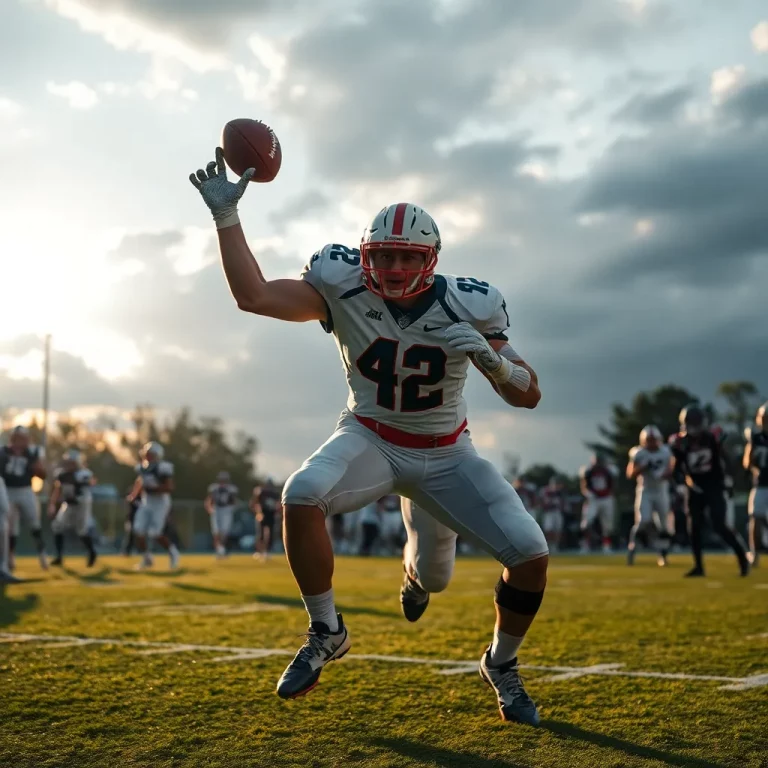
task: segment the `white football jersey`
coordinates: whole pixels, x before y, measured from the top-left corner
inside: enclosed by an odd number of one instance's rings
[[[673,453],[667,444],[662,444],[655,452],[641,446],[636,446],[629,451],[629,459],[637,465],[648,467],[647,471],[637,476],[637,486],[652,489],[658,489],[669,481],[661,477],[669,463]]]
[[[239,491],[236,485],[224,483],[214,483],[208,486],[208,494],[211,498],[215,507],[229,507],[235,505]]]
[[[466,406],[463,394],[469,360],[465,353],[452,350],[443,338],[444,328],[465,320],[488,338],[506,340],[504,332],[510,325],[504,300],[497,288],[473,278],[436,275],[433,287],[419,296],[414,306],[406,310],[367,290],[363,283],[359,250],[335,244],[326,246],[314,254],[301,276],[322,295],[328,305],[329,321],[323,324],[326,331],[334,334],[346,374],[349,390],[347,408],[353,413],[411,433],[431,435],[450,434],[460,427],[466,417]]]

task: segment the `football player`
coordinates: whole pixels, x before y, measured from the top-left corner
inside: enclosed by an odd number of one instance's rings
[[[421,207],[403,202],[383,208],[365,229],[359,249],[336,244],[326,245],[312,256],[299,279],[266,280],[252,254],[239,221],[237,205],[254,171],[250,168],[236,184],[227,180],[222,149],[216,148],[216,160],[190,177],[215,219],[224,270],[234,298],[242,310],[287,321],[318,321],[336,339],[349,387],[349,397],[334,434],[288,480],[283,490],[285,551],[311,621],[307,639],[278,682],[277,695],[287,699],[305,694],[315,686],[325,665],[349,652],[349,632],[336,608],[332,582],[334,560],[324,517],[358,509],[391,492],[405,497],[403,512],[407,535],[404,586],[426,605],[425,594],[444,589],[451,575],[457,534],[493,555],[504,566],[495,593],[496,621],[493,640],[480,660],[480,675],[495,691],[503,719],[539,724],[537,707],[525,690],[518,671],[518,649],[543,600],[549,552],[542,531],[498,470],[476,452],[468,432],[463,391],[470,360],[509,406],[535,408],[540,398],[536,374],[509,345],[505,331],[510,326],[505,301],[498,290],[482,280],[439,275],[435,272],[442,241],[436,223]],[[310,375],[298,358],[294,367],[297,377]]]
[[[403,548],[404,528],[400,497],[395,494],[389,494],[378,500],[378,507],[380,515],[380,534],[386,550],[393,554],[401,553]]]
[[[559,551],[564,524],[566,505],[566,496],[564,487],[557,476],[552,476],[547,485],[541,489],[540,497],[541,517],[541,526],[550,550],[554,552]]]
[[[208,487],[208,492],[204,502],[204,506],[210,517],[210,522],[216,556],[221,559],[227,555],[226,545],[232,526],[235,506],[238,500],[238,488],[231,483],[229,472],[223,471],[218,473],[216,481]]]
[[[97,557],[91,534],[92,516],[91,512],[92,506],[91,486],[96,482],[91,471],[84,467],[81,452],[75,449],[69,449],[64,454],[61,465],[54,473],[54,484],[48,506],[48,513],[55,542],[56,556],[51,565],[63,565],[64,532],[68,529],[73,529],[80,537],[88,553],[87,567],[93,567]]]
[[[32,488],[32,478],[37,477],[44,480],[46,476],[46,470],[43,463],[44,451],[42,447],[30,445],[29,431],[24,426],[17,426],[12,430],[8,445],[0,448],[0,476],[4,478],[8,500],[10,504],[8,570],[13,572],[15,561],[15,549],[20,530],[20,519],[23,517],[35,542],[41,567],[44,571],[48,569],[48,562],[41,530],[39,499]]]
[[[179,551],[176,545],[165,536],[164,531],[171,505],[171,492],[174,486],[173,476],[174,472],[173,463],[163,460],[164,452],[163,446],[156,442],[148,442],[140,451],[140,463],[136,466],[137,478],[127,500],[130,503],[140,497],[141,503],[136,512],[133,527],[138,549],[143,553],[142,560],[136,568],[143,569],[151,567],[153,563],[151,554],[153,542],[157,541],[168,550],[171,570],[177,568],[179,561]]]
[[[752,485],[748,501],[750,561],[757,566],[761,544],[768,549],[768,401],[758,408],[755,419],[755,428],[747,428],[745,434],[746,442],[743,458],[743,467],[752,475]]]
[[[603,552],[610,553],[612,549],[612,537],[614,529],[615,505],[614,494],[617,471],[615,466],[608,463],[604,455],[599,451],[594,453],[588,466],[581,467],[579,472],[581,492],[585,499],[582,509],[581,529],[582,537],[582,551],[589,551],[591,534],[595,521],[599,520],[601,529]]]
[[[18,583],[20,580],[13,576],[8,569],[8,537],[9,527],[10,505],[3,477],[0,474],[0,584],[13,583]]]
[[[673,470],[676,466],[683,472],[686,488],[686,504],[694,562],[694,567],[685,575],[691,577],[704,576],[702,552],[702,530],[707,510],[713,529],[736,554],[742,577],[749,574],[749,564],[745,550],[735,533],[725,524],[726,506],[726,473],[728,458],[723,448],[724,433],[717,427],[709,428],[706,423],[705,412],[696,404],[682,408],[679,417],[680,431],[670,437],[669,443],[673,453]]]
[[[635,521],[629,535],[628,552],[628,562],[629,566],[634,565],[637,533],[641,532],[647,536],[652,533],[658,539],[659,549],[658,566],[667,566],[667,555],[674,530],[674,520],[669,497],[669,480],[672,475],[672,452],[669,446],[663,443],[663,436],[656,425],[647,425],[640,433],[638,446],[633,447],[629,453],[629,462],[626,469],[627,478],[636,482],[635,507]]]
[[[271,548],[276,518],[281,508],[281,499],[280,490],[272,478],[268,477],[263,485],[256,486],[253,490],[250,507],[259,525],[258,535],[256,545],[255,559],[260,559],[266,562]]]

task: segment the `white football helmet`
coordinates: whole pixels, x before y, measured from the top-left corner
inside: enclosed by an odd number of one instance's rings
[[[230,482],[230,476],[229,472],[225,471],[220,471],[217,475],[217,482],[222,484]]]
[[[660,430],[653,424],[645,426],[640,433],[639,440],[641,446],[647,449],[649,440],[653,441],[657,448],[663,441],[663,437]]]
[[[154,461],[162,461],[164,454],[164,448],[159,442],[152,441],[145,444],[140,451],[140,456],[143,461],[150,463]]]
[[[434,274],[441,245],[441,238],[436,223],[428,213],[421,208],[411,203],[398,203],[382,208],[364,231],[360,244],[361,262],[364,282],[369,290],[386,298],[394,298],[383,292],[381,277],[387,273],[400,274],[398,270],[378,270],[374,267],[371,251],[384,248],[393,248],[416,252],[424,255],[424,262],[420,270],[408,270],[401,294],[398,298],[416,295],[428,289],[434,283]]]
[[[81,466],[83,457],[81,453],[78,449],[74,448],[69,448],[63,455],[62,460],[65,462],[76,464],[77,466]]]

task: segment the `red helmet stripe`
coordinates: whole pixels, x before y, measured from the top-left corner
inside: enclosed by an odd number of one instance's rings
[[[395,236],[402,236],[403,232],[404,221],[407,205],[406,203],[398,203],[396,206],[392,228],[392,234]]]

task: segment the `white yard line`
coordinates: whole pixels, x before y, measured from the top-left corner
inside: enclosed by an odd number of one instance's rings
[[[295,651],[283,649],[251,648],[118,639],[12,633],[0,633],[0,643],[42,643],[47,648],[60,648],[103,645],[137,648],[139,655],[167,655],[179,653],[217,653],[211,662],[227,662],[258,659],[270,656],[293,656]],[[739,677],[625,670],[619,662],[578,667],[560,666],[520,665],[523,669],[554,673],[540,678],[538,682],[555,682],[591,676],[602,676],[714,682],[726,683],[719,688],[737,691],[764,686],[768,686],[768,673]],[[369,654],[347,654],[345,658],[349,660],[374,661],[405,665],[421,665],[438,668],[436,672],[442,675],[477,674],[478,660],[464,661]]]

